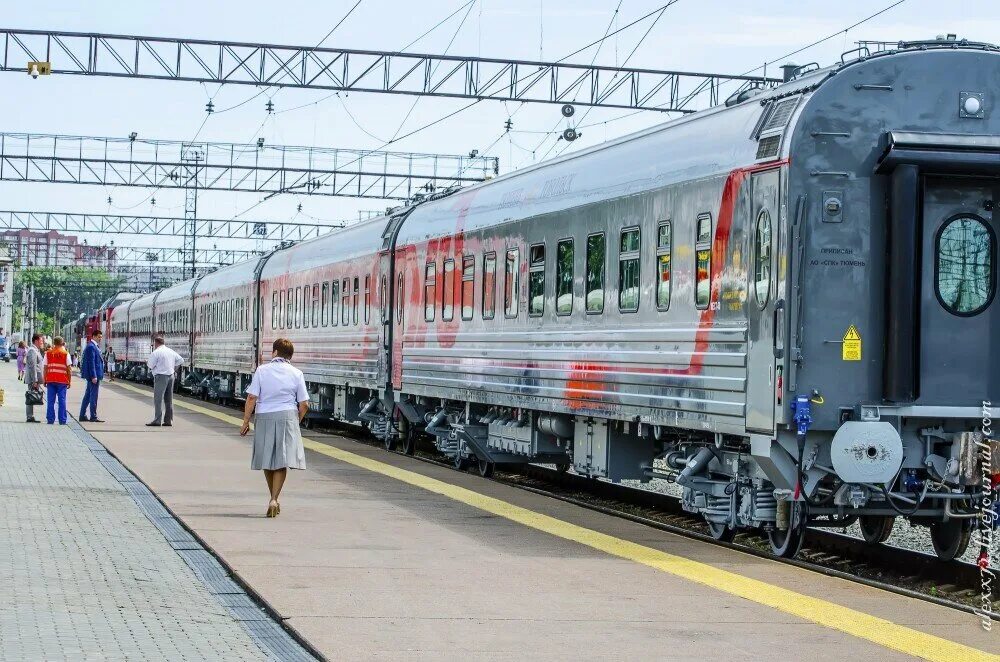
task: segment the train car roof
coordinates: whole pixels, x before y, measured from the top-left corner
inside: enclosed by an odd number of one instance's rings
[[[156,299],[157,306],[179,299],[190,298],[192,293],[192,289],[196,279],[187,279],[164,289],[160,291],[160,296]]]
[[[383,235],[389,222],[389,217],[381,216],[360,222],[276,252],[267,261],[260,277],[267,278],[287,273],[293,273],[327,265],[365,255],[371,255],[379,252],[383,245]]]
[[[220,268],[203,276],[198,282],[195,288],[196,296],[208,291],[222,289],[243,285],[252,282],[258,265],[262,257],[253,257],[253,258]]]

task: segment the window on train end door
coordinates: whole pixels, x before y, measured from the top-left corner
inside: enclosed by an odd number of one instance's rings
[[[396,324],[402,324],[403,320],[403,316],[404,302],[403,298],[404,290],[404,277],[402,272],[398,274],[397,281],[396,304],[397,308],[396,315]]]
[[[463,257],[462,279],[461,300],[461,319],[467,321],[473,319],[474,303],[475,277],[475,256],[468,255]]]
[[[604,308],[605,264],[606,243],[604,233],[588,235],[587,242],[586,265],[586,312],[592,314],[602,313]]]
[[[573,305],[574,247],[574,239],[565,239],[558,242],[556,258],[556,315],[568,315],[572,313]]]
[[[950,313],[960,316],[974,316],[988,307],[994,295],[995,283],[994,269],[996,246],[996,239],[990,227],[981,219],[975,216],[964,215],[955,217],[944,225],[938,234],[935,244],[936,259],[935,264],[935,278],[937,295],[940,302]]]
[[[620,235],[619,254],[618,303],[620,312],[637,312],[639,302],[640,264],[640,242],[641,238],[639,228],[632,228],[621,231]]]
[[[370,314],[371,292],[370,283],[371,285],[371,276],[366,274],[364,282],[364,297],[363,304],[364,308],[363,317],[363,321],[365,325],[370,324]]]
[[[756,301],[759,308],[764,309],[769,299],[771,283],[771,256],[772,236],[770,215],[767,210],[761,210],[756,222],[755,235],[754,266],[754,292]]]
[[[387,322],[389,313],[388,308],[387,276],[383,274],[380,279],[379,296],[379,300],[380,322],[383,324]]]
[[[445,259],[443,266],[442,301],[442,321],[452,321],[454,317],[455,277],[455,263],[453,259]]]
[[[656,305],[658,310],[663,311],[669,309],[671,290],[671,261],[672,241],[671,224],[668,220],[658,224],[656,253],[657,277]]]
[[[484,320],[494,319],[495,315],[496,301],[496,275],[497,257],[495,252],[491,252],[484,255],[483,260],[483,283],[482,306],[482,316]]]
[[[424,318],[426,322],[434,321],[435,317],[436,275],[436,263],[430,262],[425,265],[424,305]]]
[[[529,258],[528,309],[529,316],[536,317],[542,315],[544,310],[545,270],[545,244],[536,244],[529,247]]]
[[[711,295],[712,216],[706,213],[698,216],[697,221],[695,252],[695,298],[696,308],[705,309],[709,306]]]
[[[504,298],[504,310],[506,318],[517,318],[519,310],[518,292],[519,276],[519,249],[515,248],[506,250],[505,265]]]

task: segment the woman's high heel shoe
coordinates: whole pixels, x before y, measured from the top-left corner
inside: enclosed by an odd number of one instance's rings
[[[278,511],[277,505],[269,505],[266,513],[266,517],[271,518],[275,517]]]
[[[276,506],[276,510],[275,514],[276,516],[280,514],[281,510],[280,505],[280,503],[277,503]]]

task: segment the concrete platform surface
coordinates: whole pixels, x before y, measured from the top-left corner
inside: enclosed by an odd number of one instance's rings
[[[263,476],[249,470],[249,442],[237,435],[237,412],[190,401],[179,402],[174,428],[145,428],[151,414],[148,389],[125,384],[103,388],[101,414],[108,422],[84,426],[135,473],[292,627],[330,659],[481,660],[568,660],[839,659],[850,658],[963,660],[1000,659],[997,635],[983,632],[971,615],[662,532],[474,476],[434,466],[331,435],[308,434],[307,471],[292,472],[282,496],[282,514],[274,520],[262,517],[268,501]]]

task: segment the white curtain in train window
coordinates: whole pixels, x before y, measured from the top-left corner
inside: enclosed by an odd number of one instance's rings
[[[936,250],[936,279],[938,294],[944,306],[951,312],[961,315],[975,314],[984,308],[992,298],[994,284],[995,240],[989,227],[980,219],[969,216],[962,216],[949,221],[938,234]]]

